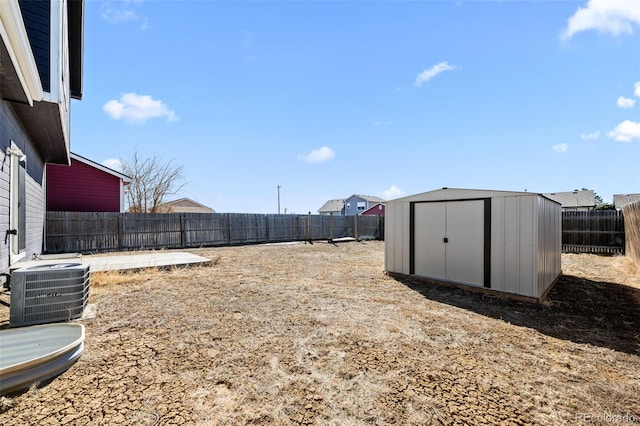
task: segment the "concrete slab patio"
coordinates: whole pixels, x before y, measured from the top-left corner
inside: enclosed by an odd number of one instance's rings
[[[137,254],[115,255],[89,255],[85,256],[81,255],[53,256],[43,256],[39,259],[20,263],[13,265],[12,269],[16,269],[65,263],[76,263],[89,264],[91,272],[135,269],[176,266],[194,265],[208,263],[210,259],[187,252],[170,252],[164,252]]]

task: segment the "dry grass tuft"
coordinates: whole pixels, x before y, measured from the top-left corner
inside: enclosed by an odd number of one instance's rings
[[[14,403],[12,399],[5,397],[0,397],[0,413],[2,413],[8,410],[13,407]]]

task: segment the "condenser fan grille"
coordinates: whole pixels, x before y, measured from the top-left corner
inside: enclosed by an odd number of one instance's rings
[[[11,276],[10,326],[14,327],[70,320],[81,317],[88,301],[89,293],[89,266],[76,263],[25,268],[15,270]]]

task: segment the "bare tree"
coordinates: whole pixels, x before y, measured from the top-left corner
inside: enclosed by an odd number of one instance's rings
[[[122,165],[122,173],[131,177],[132,181],[129,186],[129,190],[127,195],[130,212],[147,213],[153,213],[162,202],[165,196],[175,194],[181,190],[185,184],[182,169],[182,165],[175,165],[172,159],[165,163],[155,156],[148,158],[141,158],[136,150],[130,160],[120,160]]]

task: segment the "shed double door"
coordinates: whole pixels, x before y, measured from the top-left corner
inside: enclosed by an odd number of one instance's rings
[[[416,203],[414,207],[414,275],[440,280],[479,286],[484,286],[485,266],[484,251],[485,239],[485,200],[465,200],[461,201],[431,202]]]

